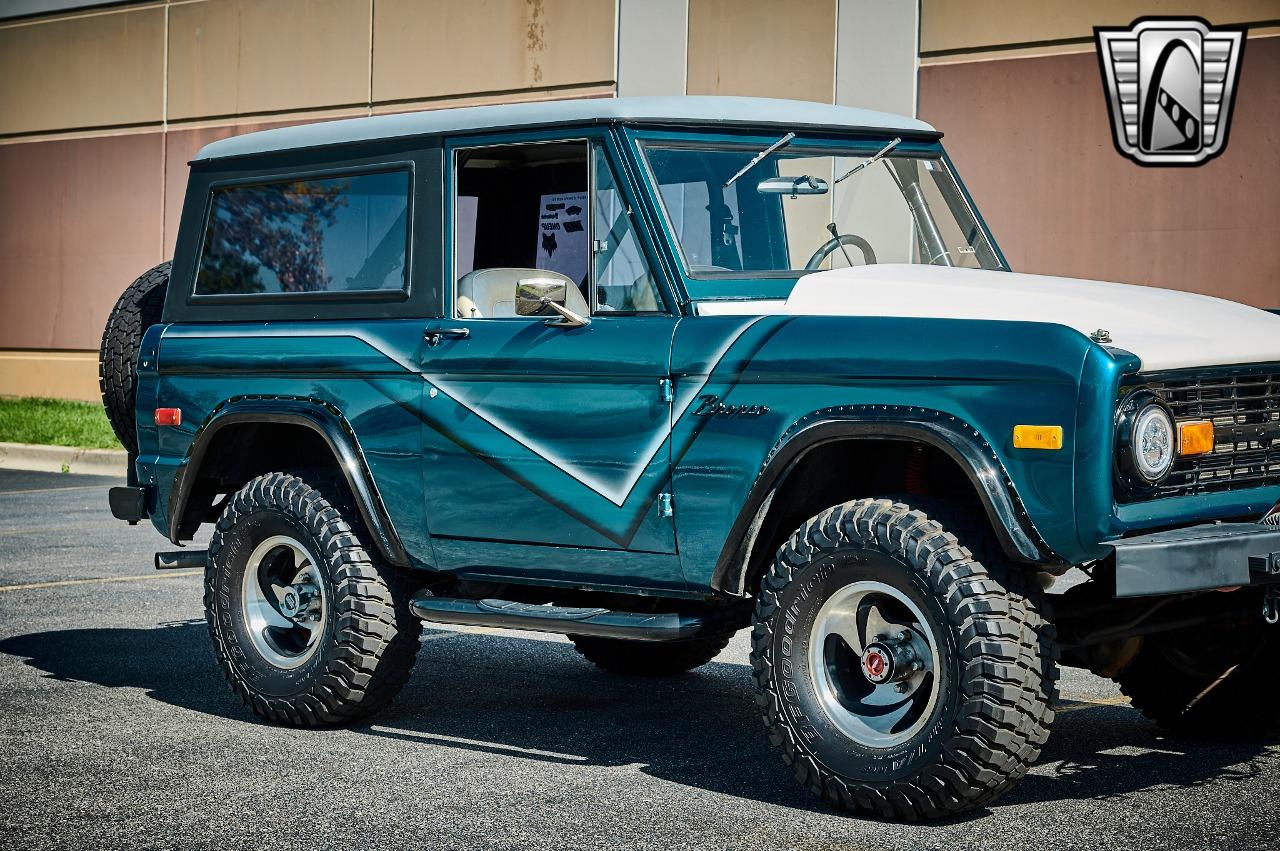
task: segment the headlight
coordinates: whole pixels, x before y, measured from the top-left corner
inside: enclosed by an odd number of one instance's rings
[[[1157,404],[1149,404],[1140,410],[1133,422],[1131,449],[1135,469],[1148,483],[1156,483],[1166,476],[1175,460],[1176,444],[1173,422],[1164,408]]]

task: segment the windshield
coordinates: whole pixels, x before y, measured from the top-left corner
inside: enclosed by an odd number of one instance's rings
[[[945,161],[937,151],[911,153],[890,139],[844,148],[785,145],[760,156],[763,146],[756,144],[707,146],[693,143],[651,143],[643,146],[672,233],[676,236],[688,273],[700,277],[776,276],[875,263],[915,263],[993,269],[1005,267],[972,212]]]

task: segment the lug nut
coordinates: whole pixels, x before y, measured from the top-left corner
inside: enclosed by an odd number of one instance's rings
[[[908,690],[909,686],[908,682],[903,681],[896,684],[894,689],[899,693],[904,693]]]

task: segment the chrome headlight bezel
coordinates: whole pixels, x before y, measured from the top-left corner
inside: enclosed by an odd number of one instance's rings
[[[1177,460],[1177,425],[1172,411],[1158,395],[1147,389],[1140,389],[1124,397],[1117,410],[1116,427],[1116,465],[1118,478],[1130,492],[1141,492],[1153,489],[1168,478]],[[1138,430],[1164,430],[1166,451],[1159,463],[1153,464],[1142,458],[1143,436]]]

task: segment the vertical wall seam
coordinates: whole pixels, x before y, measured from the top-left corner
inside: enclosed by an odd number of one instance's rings
[[[831,104],[838,104],[840,73],[840,37],[841,0],[834,0],[835,6],[835,14],[833,32],[833,64],[832,93]]]
[[[368,95],[367,114],[371,116],[374,99],[374,65],[376,0],[370,0],[369,11],[368,87]]]
[[[614,82],[613,89],[614,97],[618,97],[621,93],[621,7],[623,0],[615,0],[614,55]]]
[[[162,116],[160,140],[161,144],[160,173],[160,204],[161,216],[159,224],[159,255],[162,262],[164,260],[165,248],[165,231],[167,223],[167,173],[168,123],[168,101],[170,18],[170,4],[166,2],[163,9],[164,19],[162,35],[163,39],[162,86]]]
[[[685,59],[684,66],[684,78],[683,95],[688,95],[689,66],[690,56],[691,20],[691,7],[694,0],[686,0],[685,5],[685,20],[684,55]]]

